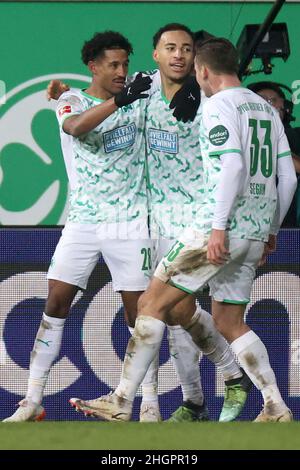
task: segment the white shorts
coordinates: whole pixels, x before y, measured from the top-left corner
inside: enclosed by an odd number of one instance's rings
[[[208,281],[211,293],[215,301],[234,303],[248,303],[250,298],[251,289],[255,275],[255,271],[264,249],[264,243],[260,241],[233,238],[228,240],[229,246],[230,258],[226,264],[222,266],[218,266],[210,264],[207,259],[207,247],[208,237],[198,231],[191,229],[186,229],[183,234],[174,245],[167,255],[162,259],[157,268],[154,275],[164,282],[168,282],[178,288],[192,294],[202,289]]]
[[[114,291],[142,291],[147,288],[152,272],[152,242],[149,236],[147,220],[142,220],[113,224],[80,224],[68,222],[63,230],[62,234],[55,251],[48,272],[47,278],[58,280],[77,286],[82,289],[86,288],[88,280],[101,254],[111,274]]]
[[[154,268],[156,267],[165,255],[167,255],[170,250],[177,240],[176,239],[158,238],[153,240],[153,256],[154,260],[153,265],[154,263]]]

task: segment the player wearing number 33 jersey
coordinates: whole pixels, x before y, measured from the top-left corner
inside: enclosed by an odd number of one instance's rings
[[[130,343],[126,354],[120,383],[109,399],[103,398],[97,414],[107,419],[131,413],[133,399],[147,368],[157,353],[164,333],[165,321],[171,309],[209,282],[212,299],[212,314],[216,326],[230,344],[232,350],[248,376],[261,393],[264,401],[264,407],[255,422],[287,422],[292,420],[292,414],[281,397],[265,346],[255,332],[244,322],[245,308],[249,299],[256,268],[265,250],[264,240],[271,248],[270,235],[276,234],[290,204],[296,185],[296,179],[289,147],[278,115],[263,99],[241,87],[238,75],[238,54],[232,43],[223,38],[211,38],[196,47],[195,69],[197,82],[209,99],[203,106],[202,114],[201,145],[204,173],[204,194],[203,205],[197,213],[195,223],[182,234],[167,255],[161,260],[146,292],[140,298],[134,333],[135,342]],[[185,318],[184,327],[197,345],[201,335],[201,317],[192,305]],[[128,381],[128,375],[132,369],[136,371],[135,380]],[[277,196],[280,202],[276,211]],[[276,175],[278,179],[278,185],[276,190]]]
[[[279,160],[291,155],[287,139],[285,135],[283,126],[276,110],[266,102],[249,90],[242,87],[236,87],[220,91],[213,96],[203,105],[202,124],[200,128],[200,136],[204,173],[204,183],[206,195],[205,202],[198,215],[196,224],[197,228],[208,233],[212,227],[216,202],[216,190],[222,166],[221,157],[230,154],[230,165],[234,166],[236,162],[235,154],[241,155],[244,175],[226,225],[231,237],[267,241],[275,212],[277,199],[276,176]],[[228,186],[228,195],[232,189]],[[216,214],[216,218],[222,216],[222,214]]]

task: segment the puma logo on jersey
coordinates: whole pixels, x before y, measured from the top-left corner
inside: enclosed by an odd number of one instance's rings
[[[127,91],[127,95],[131,95],[132,94],[131,90],[131,87],[129,87]]]
[[[190,93],[188,97],[188,99],[193,99],[191,100],[195,101],[195,98],[191,92]]]

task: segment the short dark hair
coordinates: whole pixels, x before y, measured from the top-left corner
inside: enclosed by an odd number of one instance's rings
[[[239,61],[238,53],[235,47],[231,42],[224,38],[211,38],[196,46],[196,61],[199,63],[208,65],[214,73],[219,74],[223,73],[232,75],[238,73]]]
[[[163,33],[170,31],[183,31],[187,33],[191,38],[194,43],[194,33],[186,26],[182,24],[178,23],[170,23],[162,27],[154,34],[153,39],[153,45],[154,49],[155,49]]]
[[[208,40],[208,39],[215,38],[216,36],[204,30],[201,30],[194,32],[194,37],[195,47],[201,46],[200,45],[204,42]]]
[[[134,52],[131,43],[124,36],[117,32],[111,31],[104,31],[106,32],[96,33],[91,40],[85,42],[82,48],[81,53],[83,64],[87,65],[89,61],[93,60],[104,55],[105,50],[122,49],[126,51],[129,55]]]
[[[255,93],[259,93],[260,91],[264,89],[268,89],[273,91],[277,93],[279,97],[283,98],[281,99],[286,99],[284,92],[283,92],[278,84],[274,82],[270,81],[263,81],[259,82],[253,83],[247,85],[247,87]]]

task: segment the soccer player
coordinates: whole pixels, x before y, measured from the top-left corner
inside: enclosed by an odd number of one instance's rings
[[[177,92],[181,90],[193,67],[194,56],[193,35],[187,26],[176,24],[167,24],[154,35],[153,42],[154,49],[153,56],[158,65],[160,71],[162,86],[151,94],[147,106],[146,117],[147,167],[152,227],[158,234],[157,255],[158,261],[169,250],[184,227],[191,224],[202,202],[203,184],[203,171],[199,140],[199,113],[194,122],[177,122],[169,106]],[[187,311],[196,309],[194,296],[190,296],[178,305],[167,319],[168,327],[170,354],[182,388],[184,403],[173,414],[170,420],[174,422],[204,420],[208,419],[208,413],[204,401],[199,369],[199,348],[193,344],[188,333],[178,325],[178,317],[182,319]],[[230,421],[236,418],[241,411],[246,400],[249,383],[236,363],[227,343],[216,329],[211,316],[199,306],[197,310],[202,323],[202,338],[198,345],[205,355],[219,368],[225,379],[225,398],[220,421]],[[79,410],[89,412],[92,406],[96,417],[99,402],[86,401],[74,398],[69,401]],[[198,85],[192,92],[200,94]]]
[[[260,339],[244,322],[245,307],[249,299],[256,268],[265,250],[273,246],[277,232],[291,201],[296,185],[296,180],[289,147],[279,115],[263,99],[249,90],[242,88],[237,75],[238,65],[237,51],[228,40],[215,38],[207,41],[198,48],[195,61],[197,80],[206,95],[211,98],[204,104],[200,135],[205,181],[205,199],[192,226],[187,229],[160,263],[148,289],[139,300],[138,313],[133,336],[128,345],[131,355],[126,355],[121,380],[114,393],[101,399],[102,403],[98,410],[98,415],[107,420],[130,420],[133,399],[137,389],[160,344],[167,314],[181,301],[198,290],[209,281],[212,298],[213,315],[218,328],[229,342],[245,371],[262,394],[265,406],[255,422],[286,422],[292,420],[292,415],[281,397],[273,370],[270,365],[267,351]],[[199,312],[191,310],[184,326],[197,344],[200,335]],[[276,175],[279,183],[276,189]]]
[[[193,35],[187,26],[174,23],[166,25],[158,30],[153,38],[153,57],[159,67],[162,83],[161,90],[156,90],[152,95],[147,105],[146,122],[146,142],[152,228],[158,233],[157,254],[158,261],[169,251],[183,229],[191,224],[202,202],[203,186],[203,169],[199,138],[200,112],[197,113],[193,122],[177,122],[170,109],[170,104],[178,92],[192,71],[194,58]],[[177,318],[183,317],[186,311],[196,308],[194,296],[189,296],[176,307],[175,319],[168,318],[168,332],[171,358],[181,384],[183,396],[183,404],[173,414],[169,421],[191,421],[197,419],[201,420],[207,413],[204,402],[199,369],[199,350],[185,331],[178,323]],[[211,316],[199,307],[199,311],[206,329],[206,336],[212,339],[201,342],[201,350],[218,368],[225,378],[225,399],[220,420],[232,420],[239,414],[246,400],[246,382],[224,338],[216,332]],[[195,100],[200,91],[196,83],[196,88],[191,88],[191,93]]]
[[[285,95],[280,85],[274,82],[265,81],[248,84],[248,88],[261,96],[270,104],[276,108],[280,115],[291,150],[295,170],[298,175],[298,180],[297,189],[291,205],[282,225],[284,227],[294,227],[300,225],[300,219],[298,224],[297,221],[297,205],[299,205],[299,215],[300,213],[300,198],[299,200],[299,204],[297,200],[300,194],[299,187],[300,189],[300,180],[299,176],[300,172],[300,127],[292,127],[290,123],[295,119],[292,114],[293,108],[293,103],[286,99]]]
[[[91,40],[86,42],[82,49],[82,59],[92,73],[92,82],[85,91],[70,91],[64,94],[58,102],[57,115],[61,130],[62,147],[71,188],[70,207],[68,219],[50,265],[48,273],[49,292],[42,320],[36,338],[31,356],[29,382],[26,396],[15,413],[3,421],[8,422],[37,421],[43,419],[45,411],[41,404],[44,390],[50,369],[60,350],[64,325],[72,302],[78,290],[86,288],[88,279],[102,252],[111,274],[114,289],[121,293],[129,325],[134,326],[138,296],[147,288],[151,267],[151,241],[149,237],[147,199],[144,172],[145,159],[143,130],[144,124],[146,91],[150,88],[151,78],[138,75],[130,85],[124,86],[128,70],[129,56],[132,52],[132,47],[128,40],[119,33],[108,31],[95,35]],[[154,377],[150,367],[150,379]]]

